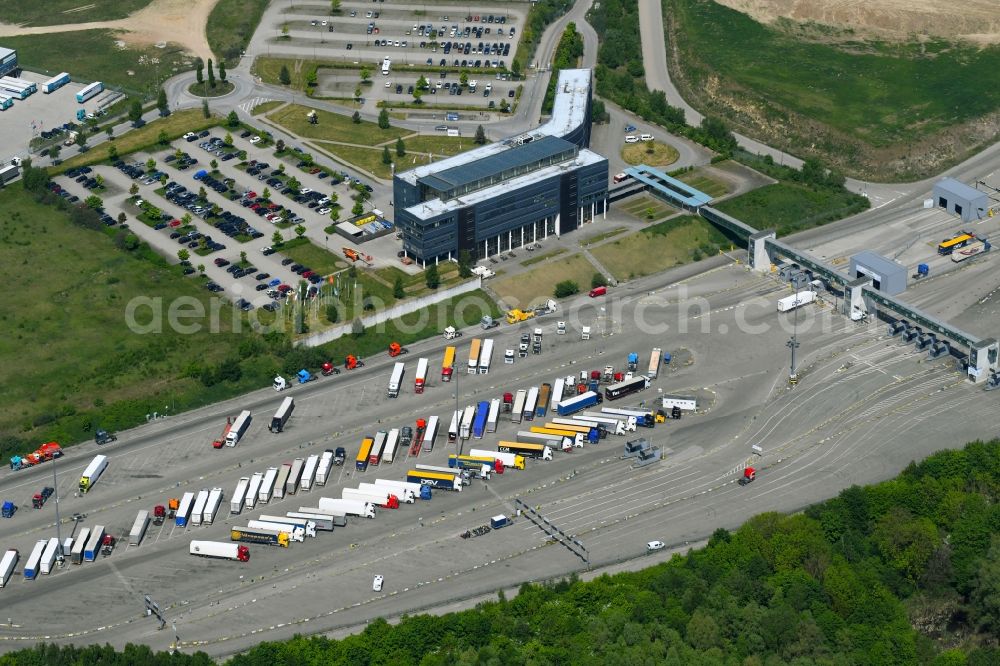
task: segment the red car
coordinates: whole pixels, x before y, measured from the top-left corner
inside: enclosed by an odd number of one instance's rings
[[[600,286],[590,290],[589,295],[592,299],[593,298],[606,295],[607,291],[607,287],[603,286]]]
[[[306,271],[301,274],[301,277],[308,279],[310,277],[315,274],[313,271]]]

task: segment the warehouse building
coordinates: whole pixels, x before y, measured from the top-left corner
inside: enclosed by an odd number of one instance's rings
[[[0,77],[7,76],[15,76],[19,71],[16,51],[0,46]]]
[[[590,135],[590,70],[565,70],[561,71],[551,120],[532,132],[488,145],[394,176],[395,223],[402,234],[405,253],[423,264],[457,258],[460,251],[467,250],[476,258],[490,257],[554,235],[559,236],[607,213],[608,160],[586,148]]]
[[[983,219],[987,215],[989,203],[988,194],[952,178],[942,178],[933,186],[933,198],[936,205],[959,217],[965,222]]]
[[[853,278],[864,277],[870,277],[874,289],[892,296],[898,295],[907,289],[907,270],[905,266],[869,250],[865,250],[854,255],[850,259],[850,274]]]

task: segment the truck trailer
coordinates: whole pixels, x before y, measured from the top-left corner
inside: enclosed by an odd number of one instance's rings
[[[301,477],[299,486],[301,490],[308,491],[312,488],[318,466],[319,458],[319,454],[311,454],[306,458]]]
[[[334,498],[324,498],[319,499],[318,506],[320,510],[342,511],[346,515],[350,515],[372,519],[376,517],[375,506],[369,502]]]
[[[137,515],[129,534],[129,546],[139,546],[146,533],[150,520],[148,510],[140,510]]]
[[[224,498],[224,493],[223,489],[218,487],[211,490],[202,515],[202,524],[207,525],[212,525]]]
[[[526,443],[506,441],[500,441],[497,445],[497,450],[502,453],[511,453],[527,458],[546,460],[553,460],[553,452],[550,446],[533,443]]]
[[[414,503],[420,492],[407,488],[393,488],[375,483],[367,483],[363,482],[359,483],[358,490],[364,492],[374,495],[380,495],[384,497],[388,494],[396,496],[399,502],[410,504]]]
[[[330,449],[326,449],[320,457],[317,467],[315,483],[319,486],[325,486],[328,481],[333,464],[334,451]]]
[[[522,420],[532,421],[534,418],[539,397],[539,387],[529,387],[523,409]]]
[[[272,496],[274,487],[276,482],[279,471],[278,467],[270,467],[265,472],[258,493],[258,502],[262,504],[267,504]]]
[[[486,425],[490,410],[490,404],[485,401],[480,401],[476,407],[476,411],[473,422],[473,437],[477,439],[482,439],[486,431]]]
[[[405,369],[405,362],[396,362],[391,373],[389,381],[387,394],[389,398],[394,398],[398,397]]]
[[[600,394],[593,391],[588,391],[557,403],[556,411],[559,416],[567,416],[601,403],[603,399]]]
[[[70,551],[70,562],[74,564],[82,564],[83,558],[84,550],[89,539],[91,531],[90,527],[84,527],[77,536]]]
[[[454,491],[461,491],[464,485],[462,479],[459,475],[452,473],[445,473],[415,469],[407,471],[407,481],[411,483],[417,483],[430,486],[438,489]]]
[[[40,565],[43,553],[47,545],[47,540],[43,539],[37,541],[30,554],[23,569],[23,575],[26,580],[34,580],[40,572]]]
[[[524,406],[527,399],[527,390],[521,389],[516,392],[512,405],[511,416],[511,421],[514,423],[521,423],[523,419]]]
[[[182,497],[175,515],[175,526],[180,527],[186,527],[189,521],[196,495],[192,492],[185,492]]]
[[[252,413],[248,410],[243,410],[231,425],[225,437],[225,445],[228,447],[235,447],[246,433],[252,421]]]
[[[261,515],[257,520],[261,522],[284,524],[294,528],[301,529],[305,537],[313,538],[316,536],[317,526],[312,520],[291,517],[287,515],[283,516]]]
[[[449,454],[448,464],[450,468],[473,470],[478,472],[485,466],[495,473],[502,474],[504,470],[503,462],[495,455],[479,456]]]
[[[550,397],[550,409],[553,413],[557,413],[557,406],[563,399],[563,395],[565,388],[564,378],[560,377],[555,380]]]
[[[479,338],[474,338],[471,343],[470,348],[470,353],[468,363],[468,374],[476,374],[478,371],[478,365],[482,344],[482,340]]]
[[[382,453],[382,462],[389,464],[393,462],[400,440],[400,430],[397,428],[393,428],[388,431]]]
[[[304,515],[314,515],[321,516],[329,520],[334,527],[342,527],[347,525],[347,515],[343,510],[322,509],[318,507],[299,507],[297,513]],[[319,526],[317,522],[318,529]]]
[[[802,306],[814,302],[818,292],[810,291],[802,291],[795,294],[778,299],[777,306],[777,312],[787,312]]]
[[[286,495],[292,495],[296,494],[302,475],[305,463],[304,459],[300,457],[294,459],[291,465],[288,476],[285,481],[284,487]]]
[[[234,515],[240,514],[243,508],[247,496],[247,492],[250,481],[250,477],[242,477],[238,482],[231,499],[230,513]]]
[[[255,472],[250,478],[249,482],[246,489],[244,501],[244,505],[247,510],[253,510],[257,502],[260,488],[263,482],[264,476],[264,472]]]
[[[470,438],[472,430],[472,426],[476,415],[476,406],[469,405],[465,409],[460,422],[459,432],[459,436],[462,440],[466,440]]]
[[[638,375],[629,379],[610,385],[605,388],[605,397],[609,400],[615,400],[645,389],[649,387],[649,378],[644,375]]]
[[[59,539],[55,537],[51,537],[47,542],[42,554],[39,564],[40,572],[44,575],[50,574],[54,563],[60,550],[60,543]]]
[[[650,380],[657,378],[661,360],[663,356],[661,348],[657,347],[652,350],[647,373]]]
[[[292,414],[294,410],[294,399],[290,396],[284,398],[271,420],[269,426],[269,430],[273,433],[278,433],[283,432],[284,428]]]
[[[196,495],[189,519],[189,523],[194,526],[198,526],[202,524],[203,515],[211,492],[207,489],[202,489]]]
[[[292,463],[286,462],[281,465],[278,469],[277,475],[275,479],[275,484],[272,493],[272,497],[277,500],[283,499],[285,495],[287,482],[292,470]]]
[[[478,374],[488,374],[490,368],[492,355],[494,346],[494,342],[492,338],[484,339],[480,352],[478,364]]]
[[[387,490],[377,491],[373,492],[351,488],[346,488],[342,490],[342,499],[369,503],[378,508],[394,509],[398,509],[399,505],[399,498]]]
[[[489,457],[493,457],[500,460],[503,464],[505,469],[513,468],[520,470],[525,469],[525,458],[520,455],[512,453],[506,453],[493,450],[475,449],[470,449],[468,454],[472,456]]]
[[[617,417],[633,418],[637,426],[651,428],[655,426],[655,419],[654,415],[651,411],[643,409],[609,408],[602,408],[602,413]]]
[[[396,491],[406,496],[418,498],[422,500],[430,500],[432,495],[430,486],[405,481],[401,481],[381,479],[376,479],[374,485],[380,487],[387,489],[391,492]]]
[[[189,553],[196,556],[231,560],[243,562],[248,562],[250,557],[249,548],[243,544],[193,540],[190,544],[189,549]]]
[[[370,437],[365,437],[362,441],[356,460],[356,469],[359,471],[366,471],[369,464],[369,458],[372,447],[374,443],[374,438]]]
[[[98,455],[90,463],[81,476],[79,484],[79,489],[81,493],[87,493],[99,479],[106,469],[108,465],[108,457],[103,455]]]
[[[439,421],[438,416],[433,415],[428,418],[427,423],[422,441],[422,447],[423,451],[428,452],[432,451],[435,441],[439,425]]]
[[[271,529],[255,528],[248,526],[231,528],[230,539],[235,542],[240,542],[279,546],[287,548],[289,546],[290,538],[288,531]]]
[[[100,551],[104,541],[105,531],[105,526],[97,525],[91,531],[83,552],[83,561],[95,561]]]
[[[500,399],[496,398],[491,400],[486,423],[486,432],[491,433],[496,431],[498,419],[500,411],[501,403]]]
[[[450,382],[454,371],[455,358],[457,351],[456,347],[450,346],[445,349],[442,365],[441,378],[442,382]]]
[[[5,587],[15,569],[20,557],[19,552],[15,549],[8,549],[0,560],[0,588]]]
[[[550,428],[534,427],[528,431],[517,431],[516,440],[520,443],[532,443],[550,446],[564,451],[568,451],[574,447],[583,447],[583,438],[577,433],[569,431],[558,431]]]

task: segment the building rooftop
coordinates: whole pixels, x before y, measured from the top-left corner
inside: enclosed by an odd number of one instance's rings
[[[954,195],[961,197],[969,201],[974,201],[988,194],[951,177],[945,177],[936,182],[934,188],[942,188]]]
[[[448,198],[457,194],[462,194],[464,190],[479,189],[516,176],[533,167],[544,166],[548,163],[570,159],[576,152],[576,145],[555,136],[543,136],[536,140],[511,147],[507,150],[489,155],[470,163],[456,166],[419,178],[418,183],[434,191],[438,196]]]
[[[906,267],[900,263],[878,254],[870,250],[863,250],[851,256],[851,262],[860,263],[884,275],[891,274],[897,272],[906,272]]]
[[[572,158],[515,177],[492,186],[477,190],[455,198],[444,200],[435,198],[405,209],[417,219],[423,220],[430,219],[457,209],[490,200],[504,193],[553,176],[565,171],[601,162],[607,158],[583,148]]]
[[[15,53],[15,51],[4,47],[0,46],[0,61],[1,61],[8,56]]]
[[[478,161],[504,152],[519,144],[525,136],[555,136],[560,138],[585,121],[587,97],[590,93],[591,69],[573,69],[560,72],[554,103],[552,117],[548,122],[524,135],[481,146],[430,164],[420,166],[396,175],[402,180],[414,185],[423,178]]]
[[[626,168],[625,173],[657,190],[668,198],[691,208],[698,208],[711,202],[712,197],[670,176],[656,168],[645,165]]]

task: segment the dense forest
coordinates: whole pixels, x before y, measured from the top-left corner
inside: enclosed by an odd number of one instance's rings
[[[285,642],[265,643],[228,661],[229,666],[260,666],[414,664],[429,666],[461,664],[644,664],[774,666],[784,665],[925,664],[932,666],[984,666],[1000,664],[1000,441],[970,443],[964,450],[940,452],[920,463],[911,464],[898,478],[868,487],[854,487],[797,515],[762,514],[733,532],[716,531],[705,548],[638,572],[604,576],[588,583],[571,579],[544,586],[524,585],[516,598],[483,604],[476,609],[437,617],[423,615],[404,618],[397,626],[375,621],[363,633],[340,640],[298,637]],[[205,655],[153,655],[146,648],[129,646],[122,654],[101,647],[59,648],[44,645],[0,657],[0,666],[83,664],[211,664]]]

